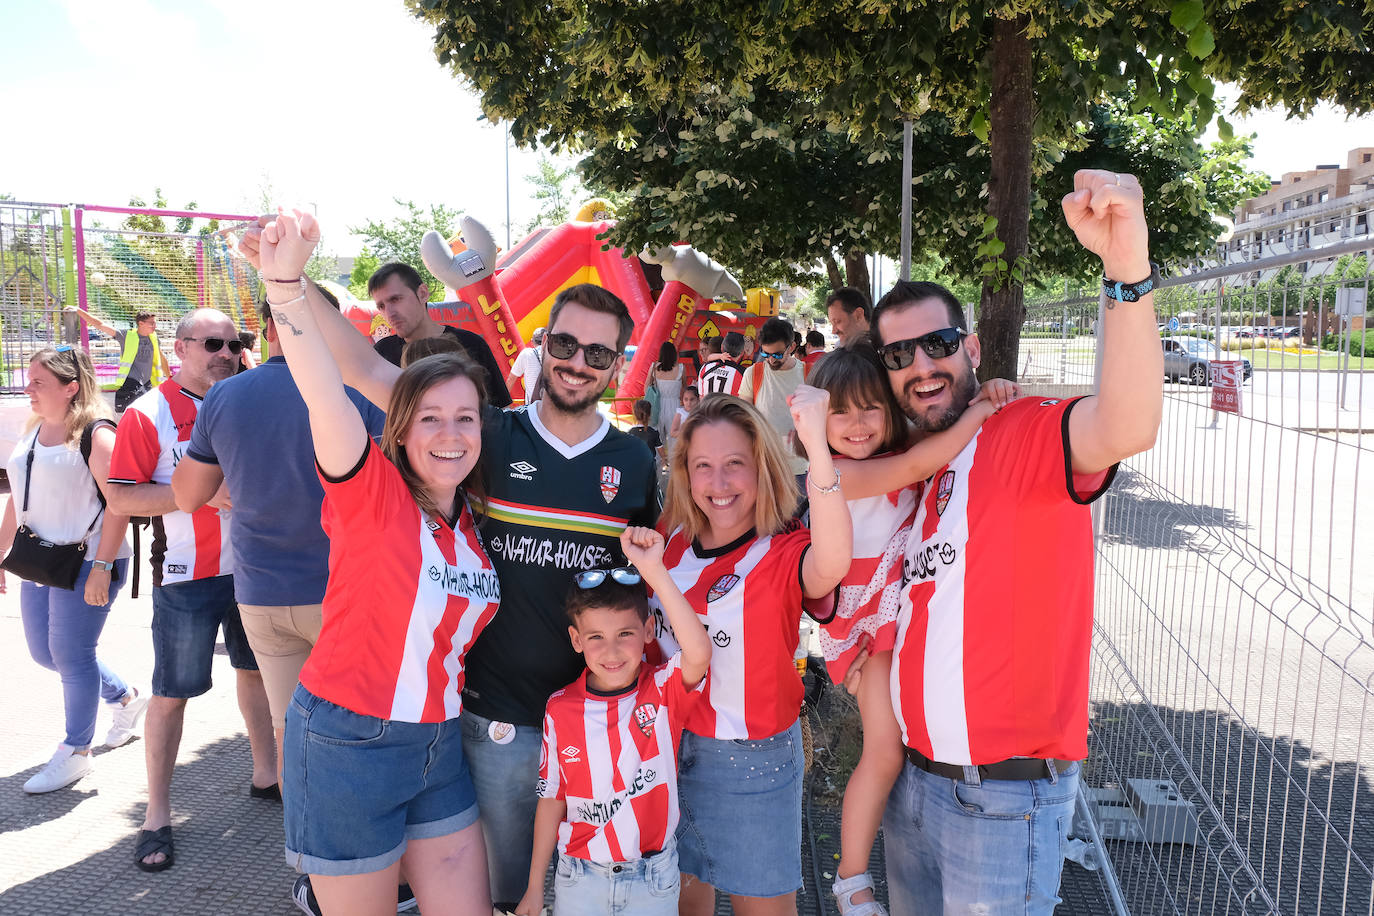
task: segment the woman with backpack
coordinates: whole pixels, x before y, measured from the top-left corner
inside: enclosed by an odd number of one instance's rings
[[[12,492],[0,528],[0,543],[6,556],[3,567],[24,578],[20,601],[23,627],[31,655],[41,666],[59,672],[63,689],[67,732],[47,765],[24,784],[24,791],[34,794],[61,789],[91,772],[90,752],[100,698],[113,708],[113,722],[104,744],[118,747],[130,739],[149,700],[96,658],[97,643],[111,605],[126,576],[130,549],[124,539],[129,517],[106,511],[104,489],[116,436],[110,411],[101,395],[88,354],[78,348],[64,346],[40,350],[31,360],[25,391],[34,413],[6,465]],[[84,555],[74,545],[84,544]]]

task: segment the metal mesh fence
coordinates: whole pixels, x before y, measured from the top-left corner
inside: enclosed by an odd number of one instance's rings
[[[132,326],[136,313],[153,312],[164,355],[176,364],[170,343],[177,323],[188,311],[199,307],[218,308],[230,317],[238,329],[259,333],[259,321],[255,307],[256,273],[246,261],[230,257],[226,240],[212,232],[197,235],[86,227],[83,231],[86,307],[93,315],[122,330]],[[121,342],[92,333],[90,352],[99,376],[113,375],[118,369]]]
[[[64,271],[69,261],[63,254],[63,211],[53,206],[0,203],[0,362],[0,388],[22,387],[23,371],[34,352],[61,339],[63,306],[69,291]]]
[[[0,355],[4,356],[0,390],[15,392],[25,386],[27,363],[38,349],[56,343],[82,343],[80,318],[63,314],[64,307],[79,306],[120,332],[131,327],[137,313],[154,313],[164,355],[176,365],[170,342],[178,320],[194,307],[214,307],[226,313],[240,330],[260,331],[253,297],[258,283],[255,272],[243,259],[231,258],[226,240],[218,231],[172,232],[94,225],[96,220],[124,222],[119,210],[69,208],[57,205],[0,202]],[[109,383],[117,374],[122,342],[88,326],[86,341],[100,381]],[[144,221],[156,225],[161,211],[137,211]]]
[[[1125,463],[1115,484],[1097,506],[1097,606],[1092,658],[1090,759],[1085,766],[1084,806],[1101,838],[1098,856],[1103,895],[1119,913],[1374,913],[1374,736],[1370,733],[1374,678],[1374,496],[1367,483],[1374,446],[1374,366],[1361,358],[1367,256],[1348,254],[1286,270],[1273,259],[1184,278],[1156,295],[1167,373],[1162,426],[1156,448]],[[1019,366],[1034,392],[1072,393],[1091,384],[1096,350],[1089,333],[1098,306],[1095,298],[1030,304]],[[1238,414],[1211,410],[1212,362],[1245,359]]]

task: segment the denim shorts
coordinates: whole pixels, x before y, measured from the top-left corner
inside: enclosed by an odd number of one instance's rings
[[[553,916],[677,916],[680,890],[680,875],[677,854],[670,840],[668,847],[652,856],[612,865],[601,864],[560,854],[556,865]]]
[[[241,624],[231,574],[155,587],[152,591],[153,616],[151,626],[154,650],[153,695],[171,698],[191,698],[208,692],[212,685],[212,664],[218,631],[222,629],[230,664],[235,669],[256,671],[258,667]]]
[[[287,863],[301,872],[329,876],[363,874],[382,870],[400,859],[409,840],[452,835],[478,822],[478,805],[463,749],[459,719],[435,723],[412,723],[357,714],[318,697],[298,685],[288,708],[283,746],[283,792]]]
[[[677,833],[680,869],[726,893],[757,897],[777,897],[801,888],[801,810],[804,761],[800,723],[795,721],[790,728],[765,739],[714,739],[683,732],[679,760],[679,792],[681,819]]]

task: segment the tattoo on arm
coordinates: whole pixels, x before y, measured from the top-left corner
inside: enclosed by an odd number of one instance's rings
[[[286,327],[290,329],[293,336],[300,336],[304,333],[293,325],[282,310],[273,310],[273,317],[274,321],[278,327]]]

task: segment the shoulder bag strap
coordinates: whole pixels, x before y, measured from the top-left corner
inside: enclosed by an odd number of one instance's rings
[[[29,498],[36,443],[41,427],[41,421],[39,427],[35,432],[26,459],[26,467],[24,497],[19,522],[20,526],[25,524],[25,518],[29,505]]]

